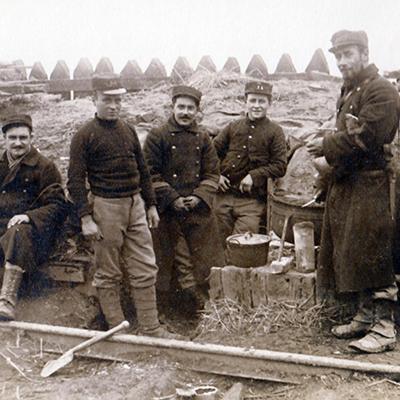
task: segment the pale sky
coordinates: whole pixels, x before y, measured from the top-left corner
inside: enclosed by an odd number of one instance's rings
[[[136,59],[144,72],[153,56],[159,58],[170,71],[178,56],[185,56],[194,69],[203,55],[210,55],[220,70],[229,56],[236,56],[244,72],[253,54],[260,54],[272,73],[282,53],[289,53],[298,72],[303,72],[317,47],[323,49],[332,73],[338,75],[333,56],[329,52],[331,34],[340,29],[364,29],[369,36],[371,60],[382,70],[400,69],[400,0],[207,0],[0,0],[0,61],[22,59],[26,65],[32,65],[34,61],[41,61],[49,75],[59,59],[66,61],[72,73],[81,57],[88,57],[94,68],[101,57],[106,56],[110,58],[116,72],[120,72],[129,59]]]

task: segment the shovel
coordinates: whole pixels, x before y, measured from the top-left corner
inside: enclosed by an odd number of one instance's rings
[[[78,351],[86,348],[111,336],[115,333],[124,329],[128,328],[130,324],[128,321],[123,321],[117,326],[105,332],[103,332],[83,342],[69,350],[63,354],[57,359],[48,361],[43,368],[40,375],[43,377],[48,377],[60,369],[64,367],[74,360],[74,353]]]
[[[292,214],[288,214],[285,218],[279,247],[277,260],[272,261],[269,267],[266,268],[273,273],[283,273],[287,272],[290,268],[294,257],[282,257],[288,224]]]

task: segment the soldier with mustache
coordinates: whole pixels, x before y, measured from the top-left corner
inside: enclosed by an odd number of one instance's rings
[[[207,132],[197,124],[196,117],[199,111],[201,92],[191,86],[174,86],[172,93],[172,114],[167,122],[151,131],[145,141],[144,153],[152,178],[153,187],[156,192],[160,223],[157,235],[160,244],[158,254],[160,269],[158,282],[160,290],[167,298],[173,263],[178,273],[178,281],[181,287],[198,309],[202,308],[206,299],[207,280],[211,266],[223,266],[223,249],[217,241],[211,239],[217,235],[217,225],[212,207],[218,186],[219,172],[217,155]]]

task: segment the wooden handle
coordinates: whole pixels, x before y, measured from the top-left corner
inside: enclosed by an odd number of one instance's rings
[[[69,350],[68,353],[73,353],[88,347],[111,336],[115,333],[124,329],[128,328],[130,325],[128,321],[123,321],[118,325],[111,329],[105,332],[103,332],[81,343],[75,347]]]
[[[282,232],[280,244],[277,261],[280,261],[281,258],[283,253],[284,244],[286,236],[287,228],[289,220],[291,216],[291,214],[290,214],[285,217],[285,218]]]

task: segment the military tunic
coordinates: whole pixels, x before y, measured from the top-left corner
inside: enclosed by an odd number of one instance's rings
[[[207,133],[194,123],[188,128],[179,126],[173,116],[165,124],[152,130],[147,137],[144,146],[144,153],[152,179],[152,183],[156,193],[158,207],[161,219],[155,242],[160,243],[161,251],[156,252],[160,262],[159,280],[168,279],[174,257],[173,253],[178,237],[177,228],[181,230],[187,242],[194,266],[194,273],[197,281],[201,284],[209,274],[210,266],[221,266],[223,262],[223,252],[220,246],[210,239],[217,231],[216,221],[212,208],[219,178],[218,158]],[[185,197],[193,194],[203,200],[196,209],[189,211],[177,211],[173,209],[172,204],[174,200],[181,196]]]
[[[399,97],[394,87],[385,79],[379,76],[376,68],[372,63],[360,73],[357,79],[344,85],[337,106],[337,132],[327,135],[323,141],[323,151],[328,163],[332,166],[334,171],[327,197],[325,211],[318,273],[321,286],[327,288],[335,286],[338,292],[355,292],[387,286],[394,282],[392,256],[393,222],[391,216],[388,171],[388,156],[383,147],[392,142],[398,127],[400,112]],[[360,147],[355,138],[346,132],[345,113],[350,113],[358,117],[363,130],[359,137],[365,145]]]

